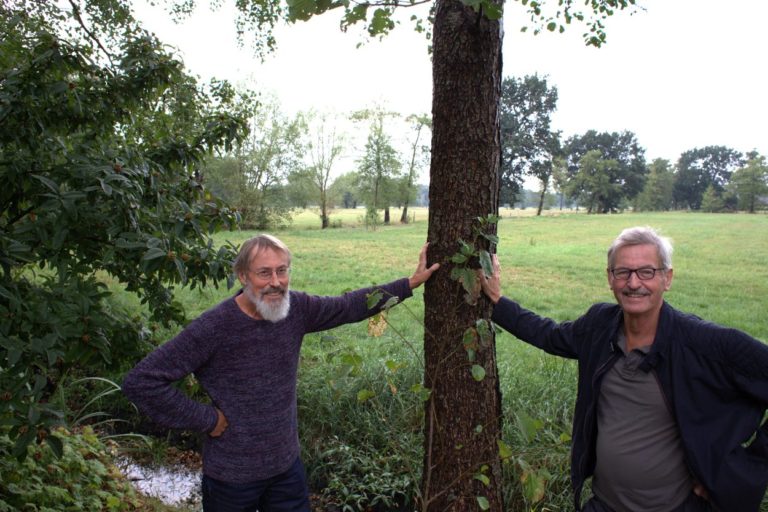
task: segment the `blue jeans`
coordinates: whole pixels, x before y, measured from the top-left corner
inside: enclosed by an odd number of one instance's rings
[[[305,470],[301,459],[297,458],[295,463],[285,472],[274,477],[244,484],[228,483],[203,475],[202,486],[203,511],[211,512],[309,512],[310,508]]]

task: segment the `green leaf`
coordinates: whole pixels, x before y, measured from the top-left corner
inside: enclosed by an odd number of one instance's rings
[[[481,344],[486,347],[490,346],[491,344],[493,333],[492,327],[490,322],[484,319],[478,319],[476,322],[476,331],[479,337]]]
[[[12,455],[18,459],[23,460],[26,456],[27,452],[27,448],[32,442],[36,436],[36,431],[31,429],[25,433],[17,438],[16,442],[12,450]]]
[[[449,261],[456,264],[462,264],[467,262],[469,258],[465,255],[460,253],[456,253],[449,258]]]
[[[487,498],[483,496],[477,496],[476,498],[478,505],[481,510],[487,510],[491,507]]]
[[[357,392],[357,401],[361,403],[375,397],[375,393],[371,390],[367,389],[363,389]]]
[[[473,269],[458,267],[454,267],[451,271],[451,278],[459,282],[467,293],[471,294],[475,292],[475,284],[478,278],[476,273]]]
[[[478,365],[473,365],[471,369],[471,372],[474,379],[475,380],[479,382],[483,380],[484,379],[486,375],[486,371],[482,366]]]
[[[497,445],[499,449],[499,457],[503,460],[501,461],[506,461],[511,458],[513,454],[511,449],[509,445],[507,445],[503,440],[497,440]]]
[[[493,273],[493,268],[491,255],[488,251],[482,250],[484,251],[480,251],[479,258],[480,264],[483,271],[485,275],[490,277]]]
[[[378,289],[368,294],[367,299],[367,308],[372,309],[382,300],[383,296],[383,292],[379,289]]]
[[[62,441],[58,437],[53,435],[49,435],[46,439],[46,443],[50,448],[56,458],[60,458],[63,453],[63,445]]]
[[[487,475],[479,473],[475,474],[473,478],[481,482],[486,486],[490,485],[490,479]]]
[[[474,327],[470,327],[465,330],[463,335],[462,342],[465,349],[472,349],[477,347],[477,341],[478,337],[477,335],[477,331]]]
[[[421,400],[421,401],[425,402],[429,400],[432,391],[428,388],[424,387],[420,382],[411,386],[410,391],[418,396]]]
[[[518,411],[515,416],[518,429],[528,443],[531,443],[535,438],[537,434],[543,427],[543,422],[530,416],[523,411]]]
[[[381,309],[386,310],[387,310],[395,306],[400,302],[398,297],[393,296],[388,299],[387,300],[384,304]]]
[[[153,247],[146,252],[142,258],[142,260],[148,261],[149,260],[153,260],[161,258],[165,258],[167,255],[167,251],[161,248],[157,247]]]
[[[34,175],[34,174],[30,176],[39,181],[49,189],[53,192],[58,195],[60,191],[58,184],[52,180],[44,176],[40,175]]]

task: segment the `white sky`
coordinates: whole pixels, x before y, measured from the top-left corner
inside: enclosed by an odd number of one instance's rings
[[[724,145],[743,152],[755,149],[768,156],[767,52],[768,48],[768,0],[637,0],[646,10],[631,16],[622,12],[607,21],[608,42],[601,50],[585,46],[582,41],[583,25],[573,25],[563,34],[521,34],[518,29],[527,19],[518,2],[507,0],[503,57],[503,75],[517,77],[537,73],[559,89],[558,111],[553,115],[553,127],[562,131],[564,138],[594,129],[598,131],[632,131],[646,151],[646,159],[665,158],[675,162],[683,151],[709,145]],[[145,7],[139,11],[146,28],[158,33],[162,40],[178,48],[189,70],[205,79],[216,76],[263,91],[273,91],[286,111],[309,109],[346,112],[382,104],[405,115],[431,112],[431,66],[423,36],[414,33],[407,19],[387,38],[356,48],[362,38],[356,30],[343,34],[338,27],[338,14],[331,12],[309,21],[277,30],[278,50],[261,64],[248,49],[237,49],[232,11],[210,12],[207,7],[181,25],[171,24],[161,12]]]

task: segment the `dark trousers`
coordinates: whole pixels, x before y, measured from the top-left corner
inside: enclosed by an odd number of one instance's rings
[[[254,482],[242,484],[223,482],[204,475],[202,483],[203,512],[309,512],[310,508],[305,470],[301,459],[297,458],[296,462],[286,472],[271,478]]]
[[[708,500],[702,498],[691,492],[687,499],[679,506],[669,512],[711,512],[715,510],[711,505]],[[597,496],[593,496],[582,508],[582,512],[613,512],[615,511],[597,497]]]

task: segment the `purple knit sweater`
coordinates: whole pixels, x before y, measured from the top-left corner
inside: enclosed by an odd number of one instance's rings
[[[375,289],[384,291],[384,298],[379,306],[391,295],[402,300],[412,295],[406,278],[388,284],[350,292],[338,297],[321,297],[290,291],[291,308],[287,318],[275,323],[251,318],[239,309],[233,296],[205,312],[175,337],[151,353],[125,376],[122,392],[145,414],[163,426],[206,433],[214,429],[217,419],[216,406],[224,413],[229,425],[220,437],[212,438],[206,434],[203,449],[203,472],[212,478],[233,483],[246,483],[271,477],[286,471],[299,455],[296,390],[299,353],[303,337],[307,333],[319,331],[362,320],[378,312],[380,308],[367,309],[367,295]],[[194,373],[214,405],[202,404],[191,399],[172,384],[190,373]]]

